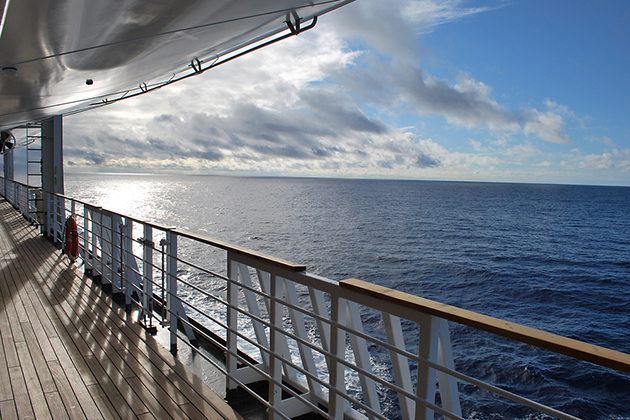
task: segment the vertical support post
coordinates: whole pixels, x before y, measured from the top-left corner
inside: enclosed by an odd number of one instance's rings
[[[96,208],[92,210],[92,267],[101,277],[101,281],[104,282],[106,278],[103,267],[103,245],[102,213],[100,208]]]
[[[271,274],[258,269],[256,270],[261,290],[266,294],[271,294]],[[290,381],[297,381],[297,374],[296,370],[287,364],[283,362],[284,377]],[[291,360],[291,352],[286,338],[283,334],[282,343],[282,353],[285,360]],[[270,299],[263,299],[269,313],[271,312],[270,303]],[[286,281],[281,278],[281,282],[283,285],[283,290],[286,290]],[[288,296],[285,292],[285,300],[289,300]],[[260,316],[256,313],[252,312],[255,316]],[[244,277],[249,278],[249,273]],[[259,340],[260,345],[264,343]],[[263,361],[267,360],[263,356]],[[251,306],[248,301],[248,307]],[[244,291],[246,295],[248,291]],[[251,286],[251,283],[246,285]],[[298,349],[300,348],[298,343]]]
[[[177,294],[177,234],[170,230],[166,231],[167,253],[167,308],[169,320],[170,342],[170,349],[172,353],[177,353],[177,313],[176,300],[178,299]]]
[[[269,362],[270,374],[273,379],[279,383],[282,383],[282,362],[283,344],[284,342],[282,332],[277,329],[282,329],[282,323],[283,315],[282,306],[279,300],[282,298],[282,287],[280,283],[281,279],[274,274],[271,274],[271,278],[270,291],[273,298],[270,303],[270,321],[272,326],[276,328],[270,328],[270,358]],[[276,410],[281,411],[282,401],[282,389],[276,382],[269,381],[269,404]],[[269,420],[275,420],[278,418],[276,411],[272,409],[269,413]]]
[[[344,378],[345,366],[338,361],[331,357],[329,364],[329,381],[331,388],[329,391],[329,413],[332,419],[343,420],[346,401],[340,394],[345,394],[346,390]],[[346,312],[347,300],[331,295],[331,319],[333,322],[331,326],[331,336],[330,340],[331,348],[331,355],[341,359],[345,359],[345,352],[346,332],[336,325],[346,325]]]
[[[102,234],[100,238],[101,248],[101,261],[103,284],[112,284],[112,293],[118,293],[115,281],[114,275],[116,267],[114,266],[115,260],[113,257],[114,253],[114,230],[112,217],[104,210],[100,211],[101,232]]]
[[[90,227],[89,223],[92,217],[91,210],[85,205],[83,205],[83,246],[82,253],[83,251],[84,271],[85,273],[90,274],[92,273],[92,263],[93,261],[91,257],[92,255],[90,248],[90,241],[92,234],[89,229]]]
[[[357,366],[366,371],[373,373],[366,340],[351,332],[349,336],[355,360]],[[359,373],[359,379],[361,384],[362,392],[365,404],[375,411],[380,412],[381,410],[374,380],[368,377],[364,373]],[[359,333],[363,333],[362,322],[360,318],[359,308],[357,302],[348,301],[347,305],[347,324],[351,330]],[[372,414],[368,414],[368,418],[372,420],[375,418]]]
[[[226,362],[228,374],[228,379],[226,385],[228,390],[237,388],[237,383],[230,379],[237,374],[237,369],[238,337],[236,333],[238,326],[238,312],[236,309],[238,306],[238,290],[237,285],[238,277],[238,263],[232,259],[231,252],[228,250],[228,274],[227,297],[228,302],[227,313],[227,322],[228,326],[227,335],[227,344],[228,350]]]
[[[291,308],[288,308],[292,327],[296,336],[305,340],[309,341],[309,334],[307,331],[304,316],[302,313]],[[297,343],[302,363],[302,365],[306,370],[314,375],[318,375],[318,371],[313,356],[313,352],[311,348],[299,342]],[[285,279],[283,280],[285,300],[290,304],[300,306],[300,301],[297,294],[295,282]],[[324,401],[324,394],[321,385],[311,378],[307,376],[307,381],[309,392],[314,399],[319,403]]]
[[[441,398],[443,408],[461,417],[461,408],[457,384],[457,380],[453,377],[443,372],[437,372]],[[440,318],[439,323],[438,363],[443,366],[455,371],[448,321],[444,319]]]
[[[121,230],[121,240],[123,247],[123,252],[124,258],[121,262],[122,275],[124,283],[123,286],[124,292],[126,296],[126,305],[131,305],[131,297],[136,288],[130,285],[130,279],[136,277],[136,273],[133,272],[132,267],[136,266],[132,250],[133,244],[133,223],[130,219],[126,219]]]
[[[439,333],[439,327],[438,318],[430,315],[424,315],[418,324],[420,328],[419,347],[419,356],[434,362],[437,362],[437,356]],[[423,363],[418,363],[417,386],[416,395],[420,401],[435,402],[436,387],[437,377],[435,369]],[[434,414],[432,410],[421,404],[416,404],[416,413],[415,418],[418,420],[426,420],[433,419]]]
[[[45,236],[49,236],[52,232],[52,222],[54,218],[53,201],[50,193],[44,190],[43,194],[45,206],[45,223],[43,231]]]
[[[410,372],[408,359],[395,351],[390,350],[390,356],[396,385],[413,394],[413,387]],[[386,332],[387,342],[397,348],[405,349],[404,337],[401,324],[400,318],[385,312],[382,313]],[[398,396],[403,420],[412,420],[414,415],[415,407],[415,403],[412,399],[400,394]]]
[[[58,115],[42,121],[42,187],[44,192],[50,192],[64,195],[63,147],[63,133],[62,116]],[[48,218],[44,218],[48,222],[56,222],[61,225],[65,215],[61,210],[58,215],[53,215],[54,219]],[[44,208],[49,209],[49,200],[59,201],[57,197],[44,194]],[[44,232],[51,232],[53,228],[50,224],[44,227]]]
[[[123,258],[124,252],[123,247],[124,237],[123,239],[124,227],[121,216],[110,213],[111,227],[111,242],[112,280],[113,288],[117,289],[113,293],[125,293],[123,274]]]
[[[153,240],[152,227],[146,224],[144,225],[143,262],[143,285],[142,308],[143,316],[142,318],[146,327],[148,326],[147,317],[151,326],[152,324],[153,300]]]
[[[66,212],[66,198],[56,197],[56,201],[58,204],[58,211],[59,216],[55,222],[57,227],[56,231],[58,235],[59,242],[62,242],[64,238],[65,232],[64,233],[65,228]]]
[[[248,312],[258,319],[262,318],[262,316],[256,295],[255,293],[244,288],[243,293],[247,304]],[[269,344],[265,330],[265,326],[259,321],[253,318],[251,321],[258,343],[264,348],[269,348]],[[243,264],[238,264],[238,275],[235,279],[240,279],[240,283],[247,287],[253,287],[248,267]],[[261,349],[260,353],[264,368],[267,369],[269,366],[269,355]],[[262,290],[268,292],[265,289],[263,282],[261,285]]]

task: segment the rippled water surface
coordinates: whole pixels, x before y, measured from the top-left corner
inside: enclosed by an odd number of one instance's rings
[[[404,181],[144,175],[66,174],[66,193],[112,210],[193,231],[306,265],[309,271],[337,280],[354,277],[489,315],[606,347],[630,354],[630,188],[604,187]],[[463,327],[451,327],[458,369],[587,419],[630,419],[630,377],[524,346],[518,347],[489,335],[472,333]],[[470,418],[530,418],[528,413],[469,387],[462,388],[464,414]],[[488,370],[488,361],[497,368]]]

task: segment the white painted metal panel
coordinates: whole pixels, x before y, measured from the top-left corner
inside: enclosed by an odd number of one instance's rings
[[[353,0],[308,1],[302,0],[65,0],[30,0],[8,1],[1,2],[4,23],[0,35],[0,64],[4,74],[0,79],[0,128],[9,129],[27,122],[97,106],[105,100],[111,101],[194,71],[191,62],[205,67],[218,58],[289,29],[286,23],[287,15],[295,25],[297,15],[305,25],[313,18]]]

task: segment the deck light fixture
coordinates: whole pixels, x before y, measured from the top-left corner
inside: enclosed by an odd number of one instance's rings
[[[3,67],[2,70],[4,75],[17,76],[17,68],[13,67]]]

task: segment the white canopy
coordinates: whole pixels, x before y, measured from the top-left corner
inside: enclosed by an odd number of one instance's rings
[[[304,0],[18,0],[0,0],[3,13],[0,25],[0,63],[4,74],[0,76],[0,128],[5,130],[54,115],[75,113],[158,88],[187,75],[202,71],[248,47],[268,38],[297,32],[312,24],[315,17],[339,7],[354,0],[309,1]]]

